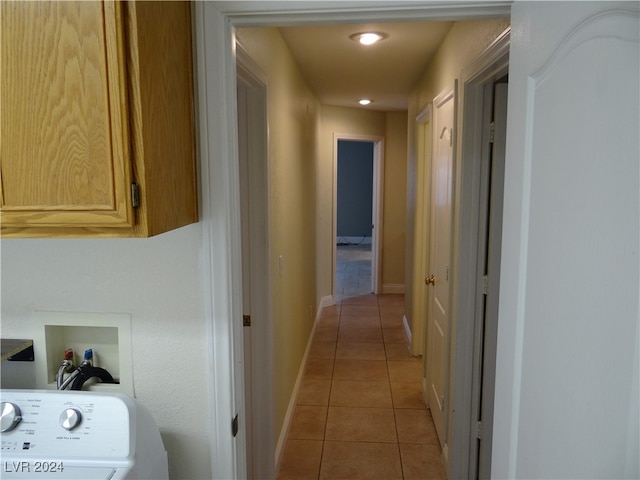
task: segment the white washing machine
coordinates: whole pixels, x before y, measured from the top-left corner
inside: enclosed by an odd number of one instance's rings
[[[0,478],[28,480],[45,479],[86,480],[146,479],[163,480],[168,479],[167,455],[158,429],[149,412],[136,401],[122,394],[110,394],[82,391],[2,390],[0,394],[1,408],[1,445]]]

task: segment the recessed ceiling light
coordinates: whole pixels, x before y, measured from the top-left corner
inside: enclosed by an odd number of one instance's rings
[[[351,39],[360,43],[364,45],[371,45],[377,42],[386,38],[387,34],[379,32],[361,32],[350,35]]]
[[[358,103],[363,106],[368,105],[372,103],[372,100],[370,99],[360,99]]]

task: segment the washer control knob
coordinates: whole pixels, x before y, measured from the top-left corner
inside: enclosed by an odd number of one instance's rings
[[[12,430],[20,423],[22,419],[21,412],[20,408],[16,404],[9,402],[2,402],[0,405],[0,420],[1,426],[0,430],[2,433],[7,432]]]
[[[82,419],[82,414],[79,409],[73,408],[67,408],[60,414],[59,421],[60,425],[65,429],[70,431],[75,428],[81,423]]]

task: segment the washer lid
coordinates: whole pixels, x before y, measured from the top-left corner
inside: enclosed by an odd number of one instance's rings
[[[115,468],[107,467],[89,467],[75,466],[65,467],[58,462],[41,462],[18,460],[7,460],[3,459],[1,465],[1,478],[9,480],[37,480],[42,479],[71,480],[108,480],[113,479],[117,471]]]

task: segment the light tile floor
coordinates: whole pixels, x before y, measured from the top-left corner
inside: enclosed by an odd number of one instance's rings
[[[421,386],[422,359],[410,355],[402,323],[404,300],[403,295],[366,295],[349,297],[322,311],[310,351],[296,408],[277,479],[446,479],[440,458],[441,451],[431,416],[422,399]]]
[[[369,294],[372,292],[371,283],[371,263],[372,257],[371,244],[367,244],[363,243],[358,245],[338,245],[336,252],[336,288],[337,300],[350,297]]]

